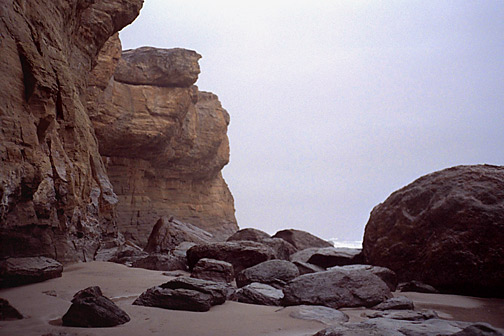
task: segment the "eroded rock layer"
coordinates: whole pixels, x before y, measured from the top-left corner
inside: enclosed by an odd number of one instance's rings
[[[213,93],[199,91],[194,84],[199,73],[198,59],[202,56],[193,51],[181,49],[161,49],[146,47],[120,52],[120,41],[114,37],[108,41],[99,58],[100,62],[93,72],[94,77],[88,89],[88,110],[99,140],[100,152],[106,163],[108,174],[118,198],[118,225],[125,236],[144,246],[153,227],[161,216],[173,216],[177,219],[193,224],[213,234],[216,239],[224,239],[238,229],[234,213],[234,201],[220,170],[229,162],[229,142],[226,134],[230,116]]]
[[[117,235],[114,219],[114,208],[117,201],[100,156],[92,125],[86,111],[84,98],[88,75],[96,62],[97,54],[109,37],[134,20],[142,6],[143,0],[112,1],[108,0],[39,0],[35,1],[7,0],[0,3],[0,244],[0,257],[15,256],[44,255],[63,261],[91,259],[104,237]]]
[[[421,177],[409,185],[395,192],[373,209],[365,230],[363,251],[368,262],[372,264],[387,267],[396,272],[400,281],[419,280],[445,291],[467,294],[497,296],[504,297],[504,167],[487,165],[453,167]]]

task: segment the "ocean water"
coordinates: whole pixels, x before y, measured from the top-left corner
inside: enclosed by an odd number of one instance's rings
[[[332,238],[328,240],[335,246],[333,247],[341,248],[339,247],[353,248],[357,248],[361,249],[362,247],[362,240],[358,241],[342,240],[337,239],[339,238]]]

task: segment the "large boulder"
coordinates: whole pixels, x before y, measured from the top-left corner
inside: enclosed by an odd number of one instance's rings
[[[187,253],[188,264],[191,270],[201,258],[207,258],[225,261],[230,263],[233,265],[235,274],[236,274],[245,269],[267,260],[273,259],[275,255],[273,250],[267,246],[258,242],[246,241],[235,241],[233,242],[228,242],[210,243],[197,245],[189,249]]]
[[[278,289],[266,284],[258,283],[254,282],[247,285],[243,287],[238,289],[235,294],[233,299],[238,302],[261,305],[272,306],[280,306],[282,302],[284,295],[282,290]]]
[[[147,252],[152,253],[152,252],[161,253],[170,252],[183,242],[191,242],[199,244],[208,242],[212,240],[213,236],[209,233],[195,226],[188,223],[184,223],[176,220],[172,217],[164,216],[158,220],[154,226],[148,239],[147,246],[143,249]]]
[[[233,265],[227,262],[213,259],[202,258],[197,262],[192,271],[191,276],[195,278],[213,281],[231,283],[234,278],[234,274]]]
[[[18,286],[31,283],[39,282],[58,277],[61,277],[63,270],[62,264],[53,259],[45,257],[27,257],[23,258],[9,258],[0,262],[0,287],[9,287]]]
[[[64,326],[97,328],[95,327],[111,327],[123,324],[130,321],[130,317],[121,309],[110,300],[103,295],[100,288],[96,286],[92,287],[89,287],[76,293],[72,300],[72,304],[67,312],[62,318],[62,322]]]
[[[139,296],[133,303],[135,305],[149,306],[175,310],[198,311],[200,312],[207,311],[213,306],[222,304],[232,295],[234,291],[230,286],[223,283],[219,283],[205,280],[186,277],[180,277],[165,283],[161,285],[150,288]]]
[[[246,269],[237,274],[236,279],[236,283],[238,287],[242,287],[251,283],[256,282],[270,285],[277,288],[281,288],[285,286],[287,282],[299,276],[299,270],[293,263],[283,260],[269,260]]]
[[[389,288],[382,280],[371,272],[366,270],[331,270],[322,272],[307,274],[298,277],[294,279],[283,289],[284,293],[284,305],[298,305],[302,304],[313,305],[321,305],[337,309],[343,307],[356,307],[360,306],[371,307],[376,305],[384,301],[392,296]]]
[[[486,295],[504,297],[504,229],[504,166],[476,165],[454,167],[423,176],[407,186],[391,194],[385,201],[374,208],[366,226],[363,244],[363,252],[368,263],[389,268],[397,273],[400,281],[419,280],[429,284],[443,291],[479,295]]]
[[[137,85],[150,85],[164,87],[189,87],[196,82],[200,71],[198,61],[202,56],[194,51],[179,48],[169,49],[164,49],[149,47],[142,47],[136,49],[123,51],[119,66],[117,67],[114,75],[114,79],[119,82]]]
[[[333,247],[333,244],[320,238],[315,236],[308,232],[300,230],[294,229],[286,229],[277,232],[272,238],[279,238],[283,239],[294,246],[296,249],[301,250],[314,247]]]

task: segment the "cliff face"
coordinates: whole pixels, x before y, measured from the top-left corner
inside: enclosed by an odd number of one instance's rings
[[[91,258],[104,238],[116,236],[117,230],[114,220],[114,207],[117,201],[98,150],[97,142],[85,106],[85,95],[88,75],[95,63],[98,52],[110,36],[132,21],[137,16],[142,5],[142,0],[101,1],[73,0],[7,0],[0,3],[0,144],[0,256],[44,255],[65,261]]]
[[[224,239],[238,229],[234,215],[234,201],[220,172],[229,160],[229,145],[226,133],[230,118],[214,94],[199,91],[195,84],[199,71],[198,59],[202,57],[193,51],[181,49],[161,49],[145,47],[120,53],[121,47],[117,37],[112,37],[103,49],[88,88],[88,111],[99,140],[100,152],[106,163],[108,174],[119,200],[117,211],[119,228],[126,236],[144,246],[154,225],[161,216],[168,215],[195,225],[211,233],[218,239]]]

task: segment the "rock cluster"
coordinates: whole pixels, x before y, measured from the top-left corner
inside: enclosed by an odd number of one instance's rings
[[[363,247],[363,251],[368,263],[389,268],[396,271],[400,281],[419,280],[443,291],[477,295],[499,296],[504,297],[504,229],[504,167],[485,165],[453,167],[421,177],[409,185],[393,193],[385,201],[374,208],[366,226]]]

